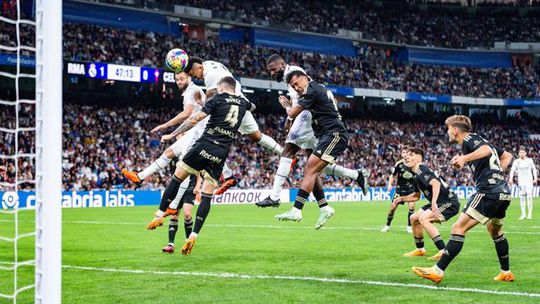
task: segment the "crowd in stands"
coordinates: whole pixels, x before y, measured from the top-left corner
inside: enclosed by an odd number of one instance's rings
[[[66,104],[64,108],[63,139],[63,185],[66,190],[135,188],[119,173],[122,168],[141,170],[159,156],[167,146],[159,142],[159,135],[150,135],[148,131],[175,114],[170,108],[91,106]],[[413,144],[426,150],[426,163],[447,179],[450,185],[472,185],[472,180],[469,168],[458,172],[449,167],[450,158],[459,152],[459,147],[449,144],[442,120],[448,113],[426,119],[426,114],[420,112],[414,116],[402,114],[399,120],[387,120],[395,116],[396,109],[381,107],[372,107],[369,111],[354,118],[346,118],[346,124],[351,134],[350,147],[338,160],[338,164],[351,168],[366,168],[371,171],[370,182],[372,186],[386,186],[388,176],[398,158],[401,144]],[[540,133],[539,119],[514,118],[502,124],[494,114],[472,115],[475,131],[515,155],[521,146],[526,147],[536,164],[540,165],[540,141],[529,136]],[[227,160],[240,182],[238,188],[270,188],[279,161],[279,155],[272,154],[245,137],[238,137]],[[280,114],[256,115],[261,131],[273,137],[280,143],[284,143],[283,125],[285,116]],[[172,164],[169,169],[162,171],[147,179],[143,185],[142,189],[160,189],[166,186],[173,170]],[[22,157],[19,161],[19,179],[33,179],[34,166],[32,159]],[[3,133],[0,155],[12,155],[15,150],[13,134]],[[302,171],[306,158],[301,156],[286,186],[298,186],[302,176]],[[33,153],[33,136],[19,136],[19,153]],[[323,181],[326,187],[354,186],[353,181],[325,176]],[[15,163],[7,159],[2,165],[8,166],[8,180],[2,182],[13,182],[15,178]],[[24,122],[29,124],[32,107],[28,106],[21,112]],[[3,111],[1,121],[9,121],[7,111]],[[20,188],[31,188],[33,184],[21,184]],[[10,122],[0,127],[12,127]]]
[[[458,48],[479,47],[493,47],[495,41],[508,42],[536,42],[540,40],[540,19],[533,13],[529,16],[520,14],[517,10],[502,13],[492,12],[490,7],[472,14],[465,9],[446,10],[438,8],[430,8],[424,9],[398,1],[381,5],[366,1],[339,0],[333,1],[266,0],[254,2],[235,0],[167,0],[163,1],[149,0],[95,0],[97,1],[153,9],[157,8],[172,11],[175,4],[212,10],[212,17],[249,24],[255,24],[292,30],[333,34],[338,33],[338,28],[360,32],[363,39],[415,45]],[[513,3],[524,5],[531,4],[523,1]],[[493,0],[484,4],[493,4]]]
[[[540,78],[538,72],[529,66],[522,67],[490,69],[432,66],[399,63],[392,59],[393,52],[391,48],[365,44],[358,46],[358,56],[353,57],[329,55],[263,47],[254,47],[248,44],[216,41],[212,39],[202,40],[190,39],[185,36],[181,38],[150,32],[142,32],[91,25],[75,24],[64,24],[64,55],[67,60],[89,60],[125,64],[162,67],[164,54],[174,47],[181,46],[189,53],[207,59],[219,61],[226,65],[235,76],[261,78],[269,78],[265,65],[266,59],[272,53],[280,53],[287,61],[302,66],[316,80],[322,83],[374,89],[405,91],[478,97],[518,98],[540,96]]]

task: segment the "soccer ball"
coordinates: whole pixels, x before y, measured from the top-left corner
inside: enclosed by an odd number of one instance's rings
[[[182,72],[186,67],[187,66],[189,61],[189,57],[188,55],[184,50],[176,48],[169,51],[166,56],[165,64],[169,70],[170,70],[176,73]]]

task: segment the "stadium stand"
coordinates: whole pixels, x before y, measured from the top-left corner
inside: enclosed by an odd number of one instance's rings
[[[422,9],[414,3],[419,1],[409,1],[409,5],[403,5],[403,1],[388,1],[376,4],[370,1],[362,2],[345,0],[333,1],[292,1],[280,0],[249,2],[238,0],[219,1],[215,0],[190,0],[186,1],[170,0],[165,1],[139,0],[98,0],[94,1],[152,9],[158,8],[163,10],[174,11],[174,5],[188,6],[212,10],[212,17],[225,20],[291,30],[335,34],[341,29],[359,32],[363,39],[415,45],[457,48],[482,47],[493,47],[495,41],[530,42],[538,42],[540,37],[540,20],[537,12],[532,12],[528,15],[520,15],[519,10],[491,11],[491,5],[523,6],[538,5],[538,1],[494,0],[483,0],[464,1],[467,5],[489,6],[484,10],[479,10],[473,15],[464,8],[448,10],[437,8],[437,14],[432,14],[430,9]],[[464,2],[460,1],[427,1],[431,3],[453,4]],[[298,16],[310,16],[310,18],[298,18]]]

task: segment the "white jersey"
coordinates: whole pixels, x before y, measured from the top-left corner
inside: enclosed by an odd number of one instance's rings
[[[203,74],[204,81],[206,88],[206,90],[217,89],[217,85],[220,80],[225,77],[234,77],[227,67],[222,64],[218,62],[209,60],[203,62],[204,71]],[[241,91],[241,87],[240,83],[236,80],[236,88],[235,93],[239,96],[245,97]]]
[[[184,109],[189,105],[193,106],[193,111],[191,115],[188,119],[194,118],[202,109],[206,100],[206,96],[201,87],[191,82],[182,94],[183,100]],[[205,126],[209,119],[208,117],[198,123],[193,129],[204,130]],[[197,102],[197,98],[200,98],[201,103]]]
[[[515,173],[517,170],[518,178],[518,185],[525,185],[532,184],[537,178],[537,171],[533,161],[531,158],[526,157],[525,159],[518,158],[513,162],[510,173],[510,178],[513,179]]]

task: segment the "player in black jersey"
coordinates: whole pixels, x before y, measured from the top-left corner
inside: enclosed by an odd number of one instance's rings
[[[472,171],[477,191],[470,199],[460,215],[456,223],[452,226],[450,239],[439,262],[435,266],[428,268],[413,267],[413,271],[418,275],[438,283],[443,279],[444,272],[453,259],[457,256],[462,249],[466,233],[480,223],[486,225],[488,231],[493,239],[500,264],[501,271],[493,280],[500,281],[513,281],[514,277],[509,267],[509,245],[502,229],[505,214],[511,199],[510,190],[505,178],[504,172],[511,162],[512,158],[511,154],[491,144],[479,135],[472,133],[472,124],[468,117],[461,115],[455,115],[448,118],[445,123],[448,129],[449,138],[451,143],[457,143],[462,146],[463,155],[457,155],[452,158],[451,163],[454,168],[460,169],[467,163]]]
[[[210,205],[214,191],[216,187],[231,146],[235,139],[242,120],[246,112],[255,110],[255,106],[245,98],[235,95],[236,79],[227,76],[218,81],[218,95],[207,101],[201,111],[195,118],[187,120],[171,134],[164,136],[165,139],[172,139],[177,135],[190,129],[206,117],[210,117],[203,134],[185,155],[176,170],[170,183],[164,192],[161,201],[161,206],[168,206],[174,198],[182,181],[189,176],[202,173],[204,180],[201,192],[201,201],[197,211],[196,218],[192,232],[181,250],[182,254],[186,255],[190,254],[199,233],[210,210]],[[183,208],[180,203],[178,209]]]
[[[339,113],[337,105],[334,98],[330,98],[327,89],[309,78],[303,71],[292,71],[287,75],[286,80],[289,85],[299,94],[299,100],[297,104],[293,106],[288,99],[279,100],[286,109],[288,117],[294,118],[304,110],[309,110],[312,114],[312,126],[315,136],[318,141],[313,153],[309,156],[307,163],[304,169],[303,180],[293,207],[290,211],[275,216],[279,220],[301,221],[302,217],[301,211],[305,203],[308,201],[309,195],[314,189],[314,185],[318,181],[320,172],[329,164],[335,162],[336,158],[344,152],[348,145],[349,136]],[[328,205],[324,196],[324,192],[320,189],[320,193],[314,193],[320,208],[320,216],[315,226],[316,230],[323,226],[335,213],[334,209]]]
[[[417,192],[416,183],[414,177],[414,172],[405,164],[404,160],[409,152],[409,147],[403,146],[401,152],[401,158],[395,165],[391,175],[389,176],[387,191],[390,192],[393,186],[394,180],[396,180],[396,187],[395,192],[392,198],[393,203],[397,197],[406,196]],[[390,209],[388,213],[386,225],[381,230],[381,232],[386,232],[390,230],[390,226],[394,217],[395,211],[399,205],[405,204],[405,202],[403,201],[398,204],[391,204]],[[407,202],[408,206],[407,225],[407,232],[412,233],[410,217],[414,212],[415,208],[415,201]]]
[[[418,189],[418,191],[407,196],[403,196],[397,197],[392,204],[396,205],[402,202],[414,202],[419,200],[422,192],[429,202],[411,216],[411,221],[413,225],[413,233],[416,246],[416,249],[403,255],[405,256],[424,256],[426,252],[423,239],[423,229],[425,229],[439,251],[436,255],[432,256],[427,260],[437,261],[441,258],[445,245],[438,230],[433,224],[447,221],[458,213],[460,204],[457,197],[448,186],[446,182],[423,163],[424,155],[424,151],[418,148],[410,148],[405,160],[406,165],[412,169],[415,175],[414,179]]]

